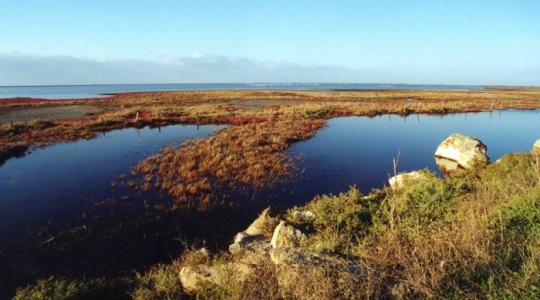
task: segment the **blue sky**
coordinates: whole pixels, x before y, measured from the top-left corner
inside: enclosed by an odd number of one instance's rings
[[[390,1],[386,0],[368,1],[150,1],[0,0],[0,85],[19,84],[51,84],[169,82],[335,81],[358,82],[540,85],[540,1],[457,0],[451,1]]]

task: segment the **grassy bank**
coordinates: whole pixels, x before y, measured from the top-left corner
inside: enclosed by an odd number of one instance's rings
[[[223,275],[219,285],[209,284],[195,293],[187,294],[182,289],[178,275],[182,266],[202,263],[213,266],[222,266],[240,259],[225,252],[207,256],[195,251],[187,251],[182,257],[168,264],[151,267],[146,273],[112,279],[77,279],[55,278],[44,279],[17,292],[17,299],[89,299],[108,297],[135,299],[175,299],[183,297],[241,299],[277,299],[298,298],[302,299],[369,298],[495,298],[539,298],[540,292],[540,157],[534,153],[507,154],[498,162],[461,176],[440,178],[431,173],[426,179],[397,190],[388,189],[376,190],[366,198],[355,188],[338,195],[324,195],[317,197],[304,206],[292,209],[280,217],[307,234],[297,250],[345,262],[359,272],[337,268],[330,264],[277,266],[263,256],[251,261],[255,268],[243,276],[233,269],[221,268]],[[316,217],[309,221],[298,219],[293,211],[312,212]]]

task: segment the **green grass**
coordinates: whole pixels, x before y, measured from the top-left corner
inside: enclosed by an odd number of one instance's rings
[[[433,227],[441,226],[444,222],[451,222],[457,210],[456,203],[470,191],[471,185],[466,179],[460,178],[440,178],[431,172],[426,179],[421,181],[413,185],[406,187],[398,193],[386,196],[385,206],[394,205],[401,228],[407,229],[428,231]]]
[[[325,195],[319,196],[314,199],[304,207],[290,210],[287,217],[291,223],[309,233],[309,237],[305,244],[308,248],[320,251],[337,253],[350,252],[351,246],[358,243],[367,233],[372,224],[372,215],[375,205],[369,201],[362,199],[362,194],[356,187],[351,187],[349,191],[335,195]],[[310,211],[316,215],[314,221],[306,224],[298,221],[293,217],[294,210],[305,211]]]

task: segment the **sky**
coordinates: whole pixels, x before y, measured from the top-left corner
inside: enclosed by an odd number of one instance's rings
[[[215,1],[125,0],[121,1],[101,0],[86,1],[74,0],[0,0],[0,85],[129,83],[232,82],[335,82],[523,85],[540,85],[540,1],[534,0],[446,0],[303,1],[299,0]]]

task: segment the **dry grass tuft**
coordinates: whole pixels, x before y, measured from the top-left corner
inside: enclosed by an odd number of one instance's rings
[[[218,131],[207,139],[198,139],[187,141],[179,148],[168,148],[153,156],[148,157],[137,165],[134,169],[134,174],[143,175],[142,189],[156,188],[166,191],[175,199],[178,205],[194,204],[193,199],[199,200],[195,204],[206,207],[212,204],[211,198],[223,187],[234,188],[240,186],[246,186],[258,189],[268,187],[287,176],[291,169],[291,161],[283,153],[293,141],[309,138],[318,129],[323,126],[323,122],[319,120],[284,120],[276,119],[272,121],[232,127]]]

